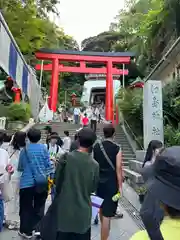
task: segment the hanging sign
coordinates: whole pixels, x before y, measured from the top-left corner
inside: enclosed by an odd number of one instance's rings
[[[53,120],[53,111],[49,109],[48,102],[48,100],[46,100],[46,102],[42,109],[41,110],[39,114],[39,118],[40,122],[48,122]]]

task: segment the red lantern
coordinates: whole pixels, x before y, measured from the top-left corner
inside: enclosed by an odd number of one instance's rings
[[[71,96],[72,107],[73,106],[77,105],[76,104],[76,96],[77,96],[74,92]]]
[[[19,88],[14,87],[13,86],[12,91],[15,92],[15,98],[14,102],[19,103],[21,100],[21,89]]]

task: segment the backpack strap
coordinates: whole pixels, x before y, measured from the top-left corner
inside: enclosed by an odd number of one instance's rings
[[[60,148],[58,144],[57,146],[56,153],[57,155],[60,149],[58,148]]]
[[[108,163],[114,171],[116,170],[115,167],[107,154],[101,141],[100,140],[99,145],[101,150],[104,156]]]

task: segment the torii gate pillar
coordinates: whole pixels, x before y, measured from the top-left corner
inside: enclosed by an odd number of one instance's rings
[[[56,58],[52,60],[52,73],[50,89],[49,107],[53,112],[56,112],[58,97],[58,91],[59,75],[59,60]]]
[[[114,102],[113,91],[113,83],[112,66],[112,61],[108,61],[107,63],[107,67],[106,82],[106,120],[109,121],[113,121],[114,119],[113,102]]]

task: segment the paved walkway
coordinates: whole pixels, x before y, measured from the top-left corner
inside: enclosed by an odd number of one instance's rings
[[[129,239],[138,229],[137,225],[135,223],[124,209],[120,206],[120,211],[124,214],[124,218],[122,219],[114,219],[112,222],[112,227],[110,240],[119,240],[117,239],[125,240],[129,240]],[[16,231],[12,231],[6,230],[4,232],[0,233],[0,239],[3,240],[19,240],[21,239],[18,235]],[[92,239],[95,240],[99,240],[100,238],[100,227],[99,225],[97,226],[92,226]]]

